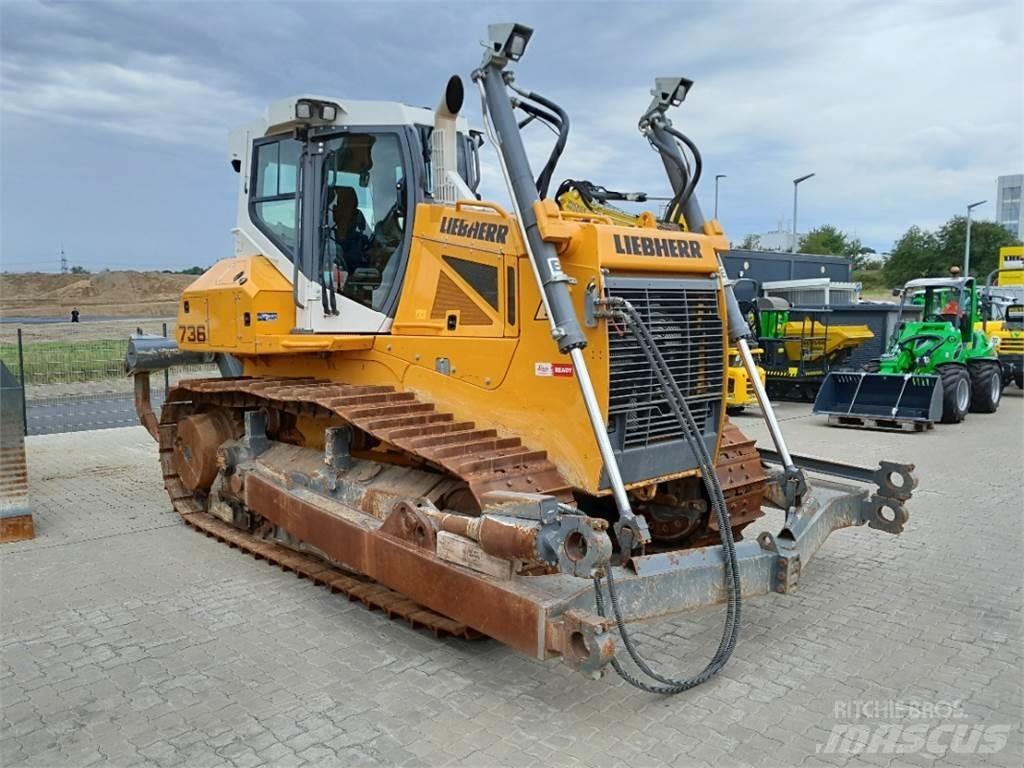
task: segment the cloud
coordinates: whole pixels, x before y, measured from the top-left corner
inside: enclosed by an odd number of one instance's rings
[[[229,89],[219,88],[191,74],[183,74],[180,62],[171,56],[136,56],[130,65],[87,61],[29,66],[12,61],[3,61],[1,94],[5,111],[36,118],[138,136],[157,141],[222,144],[229,125],[226,118],[247,114],[258,114],[255,102]]]
[[[1021,4],[928,3],[890,4],[828,2],[811,5],[783,3],[731,4],[721,11],[696,18],[681,36],[676,28],[665,32],[637,56],[650,72],[687,74],[698,80],[687,102],[672,115],[675,125],[691,135],[703,150],[706,179],[721,171],[730,177],[723,184],[725,224],[735,234],[766,230],[790,215],[792,177],[814,170],[818,176],[801,189],[801,221],[810,226],[829,222],[853,231],[881,250],[913,223],[933,226],[960,212],[966,201],[992,195],[996,175],[1018,171],[1022,165],[1022,128],[1024,113],[1024,70],[1020,65]],[[607,89],[593,107],[596,132],[616,143],[636,136],[634,126],[622,114],[639,114],[648,97],[633,85]],[[705,183],[701,190],[707,204],[711,186]]]
[[[537,29],[528,53],[516,67],[517,83],[558,101],[572,116],[571,140],[554,178],[586,178],[614,189],[667,194],[664,170],[635,127],[656,74],[692,76],[697,86],[671,119],[697,142],[703,155],[705,176],[698,193],[708,209],[714,174],[723,172],[721,215],[732,237],[770,229],[791,215],[792,178],[808,171],[818,174],[799,190],[802,228],[831,222],[883,251],[910,225],[936,226],[976,199],[994,196],[995,176],[1023,170],[1024,70],[1020,65],[1024,7],[1019,0],[917,2],[759,0],[744,2],[518,4],[515,8],[478,3],[164,3],[5,3],[0,28],[0,143],[7,174],[17,171],[40,121],[45,121],[65,145],[79,145],[81,132],[126,136],[155,148],[222,149],[227,129],[251,121],[273,99],[305,91],[433,105],[452,71],[467,77],[478,61],[487,23],[516,17]],[[523,133],[535,171],[543,164],[554,137],[534,124]],[[484,159],[485,191],[506,200],[496,160],[488,148]],[[3,203],[6,221],[14,208],[29,218],[46,203],[6,196]],[[468,90],[466,116],[480,125],[478,97]],[[80,183],[117,185],[118,180],[88,178]],[[198,188],[199,204],[214,191]],[[65,165],[49,172],[74,176]]]

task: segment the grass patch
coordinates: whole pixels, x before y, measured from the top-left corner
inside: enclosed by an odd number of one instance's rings
[[[90,381],[124,376],[123,363],[127,347],[127,339],[110,339],[77,342],[61,341],[26,343],[23,347],[26,385]],[[19,369],[18,348],[16,343],[0,343],[0,358],[16,376]]]

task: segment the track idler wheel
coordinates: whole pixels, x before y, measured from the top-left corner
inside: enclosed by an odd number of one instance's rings
[[[191,491],[205,491],[210,488],[219,470],[217,455],[218,447],[234,437],[235,427],[229,415],[222,411],[213,411],[205,413],[196,414],[185,417],[177,424],[177,433],[173,448],[174,465],[183,484]]]

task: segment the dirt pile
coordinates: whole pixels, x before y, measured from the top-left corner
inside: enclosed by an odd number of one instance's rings
[[[190,275],[169,274],[156,272],[110,271],[87,275],[75,274],[5,273],[0,277],[0,316],[66,316],[76,306],[84,316],[116,316],[161,317],[174,316],[180,293],[197,277]]]

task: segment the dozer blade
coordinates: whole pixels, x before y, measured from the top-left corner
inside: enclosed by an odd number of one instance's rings
[[[934,375],[865,373],[861,372],[832,372],[827,375],[820,388],[813,407],[813,413],[829,416],[829,424],[839,426],[918,431],[932,428],[942,414],[942,390],[939,377]]]

